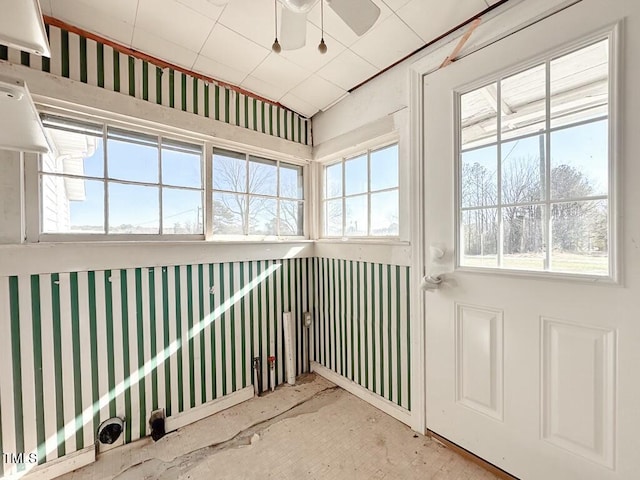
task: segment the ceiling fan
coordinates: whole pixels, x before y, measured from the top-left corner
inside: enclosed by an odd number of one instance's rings
[[[280,36],[282,49],[293,50],[304,47],[306,40],[307,14],[319,0],[280,0],[283,6],[281,21]],[[376,22],[380,14],[380,8],[371,0],[320,0],[322,9],[324,2],[335,12],[356,35],[360,36],[367,32]],[[327,50],[322,39],[319,48],[322,54]]]

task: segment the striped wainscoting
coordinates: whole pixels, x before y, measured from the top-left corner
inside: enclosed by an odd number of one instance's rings
[[[46,25],[51,49],[51,58],[41,57],[0,45],[0,59],[15,64],[22,65],[87,84],[103,88],[157,104],[184,111],[306,145],[311,145],[311,121],[286,108],[263,101],[217,83],[213,80],[207,81],[202,77],[193,76],[168,67],[158,66],[129,54],[124,48],[120,51],[111,46],[52,25]]]
[[[147,419],[152,410],[164,407],[169,417],[252,385],[252,357],[262,358],[264,387],[269,389],[267,357],[271,355],[284,360],[283,347],[282,311],[292,311],[296,320],[297,374],[302,373],[307,363],[304,329],[299,326],[302,312],[312,309],[313,291],[307,280],[313,276],[313,258],[172,266],[0,277],[0,351],[4,352],[5,366],[0,377],[0,452],[37,452],[40,464],[92,445],[100,421],[116,415],[126,418],[125,442],[148,435]],[[285,380],[284,362],[277,361],[277,384]],[[5,475],[13,472],[11,465],[1,462]]]
[[[407,410],[411,410],[410,391],[410,338],[409,267],[366,262],[323,258],[314,258],[317,281],[314,285],[316,316],[311,340],[313,352],[312,359],[323,366],[330,369],[382,397]]]

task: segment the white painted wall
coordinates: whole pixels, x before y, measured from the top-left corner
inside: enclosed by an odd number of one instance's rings
[[[24,225],[22,213],[22,207],[24,198],[22,177],[23,173],[23,167],[21,155],[19,152],[0,150],[0,244],[13,243],[20,243],[24,237]]]

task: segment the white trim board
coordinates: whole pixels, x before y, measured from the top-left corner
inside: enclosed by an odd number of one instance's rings
[[[14,476],[4,477],[7,478],[23,478],[26,480],[36,479],[41,480],[50,480],[83,467],[92,463],[96,460],[95,446],[93,444],[85,448],[51,461],[45,463],[30,470],[23,477],[21,471]]]
[[[412,426],[411,412],[385,399],[356,383],[317,363],[312,361],[311,364],[311,371],[314,372],[354,395],[378,409],[410,427]]]

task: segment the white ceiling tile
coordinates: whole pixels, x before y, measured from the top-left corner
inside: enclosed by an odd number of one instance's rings
[[[419,35],[425,43],[432,41],[470,18],[486,9],[487,6],[484,0],[459,0],[455,2],[443,2],[439,0],[412,0],[397,12],[400,17],[408,25]]]
[[[289,93],[320,109],[324,108],[343,96],[347,91],[318,76],[311,76],[292,89]]]
[[[174,0],[139,0],[138,10],[135,27],[144,29],[148,32],[156,32],[158,36],[192,51],[199,52],[213,27],[214,23],[211,19],[207,18],[182,4]]]
[[[300,114],[307,117],[311,117],[320,110],[318,108],[310,104],[304,100],[291,93],[287,93],[281,100],[280,103]]]
[[[410,1],[411,0],[383,0],[383,1],[388,7],[394,11],[396,11]],[[495,0],[498,1],[500,0]]]
[[[263,97],[273,101],[277,101],[289,90],[281,85],[274,85],[256,77],[250,75],[244,79],[240,86],[247,90],[255,93]]]
[[[199,55],[193,65],[193,70],[206,76],[235,85],[239,85],[244,80],[247,75],[246,71],[241,71],[237,69],[200,55]]]
[[[366,80],[378,72],[378,69],[354,53],[350,50],[346,50],[317,72],[319,76],[331,82],[345,90],[349,90],[355,86]]]
[[[268,83],[276,85],[280,85],[288,91],[295,86],[311,75],[311,72],[293,63],[281,56],[272,52],[267,57],[250,75],[261,79]]]
[[[198,13],[207,17],[212,20],[217,20],[224,9],[224,6],[219,6],[207,0],[176,0],[180,3],[188,7]]]
[[[50,0],[41,0],[40,3],[41,10],[44,15],[52,15],[52,11],[51,2]]]
[[[137,50],[188,69],[192,68],[197,56],[197,53],[175,44],[163,38],[158,37],[155,33],[149,32],[140,28],[135,28],[132,47]]]
[[[218,22],[255,42],[264,47],[270,49],[275,37],[274,12],[274,5],[273,1],[265,0],[230,0],[218,21]]]
[[[85,0],[51,0],[52,16],[60,20],[110,39],[125,46],[130,46],[134,27],[133,22],[135,18],[135,2],[129,2],[125,4],[121,1],[114,2],[113,11],[101,2],[89,2]],[[130,4],[134,4],[132,10]]]
[[[318,46],[322,37],[320,29],[307,21],[307,32],[306,43],[304,47],[296,50],[282,50],[281,56],[306,69],[313,72],[318,70],[328,63],[345,49],[344,45],[326,34],[324,38],[327,46],[327,53],[321,54],[318,50]]]
[[[351,47],[354,52],[372,64],[381,69],[385,68],[416,50],[424,44],[423,40],[400,20],[396,15],[392,15],[369,31]]]
[[[269,54],[270,50],[257,44],[220,24],[217,23],[199,54],[215,61],[227,65],[231,65],[237,70],[248,73],[254,70]]]
[[[359,38],[341,18],[325,3],[324,6],[324,30],[331,36],[347,47],[356,42]],[[372,0],[380,9],[380,15],[372,29],[381,23],[393,13],[391,9],[381,0]],[[317,3],[309,13],[308,20],[320,29],[321,24],[320,3]]]

